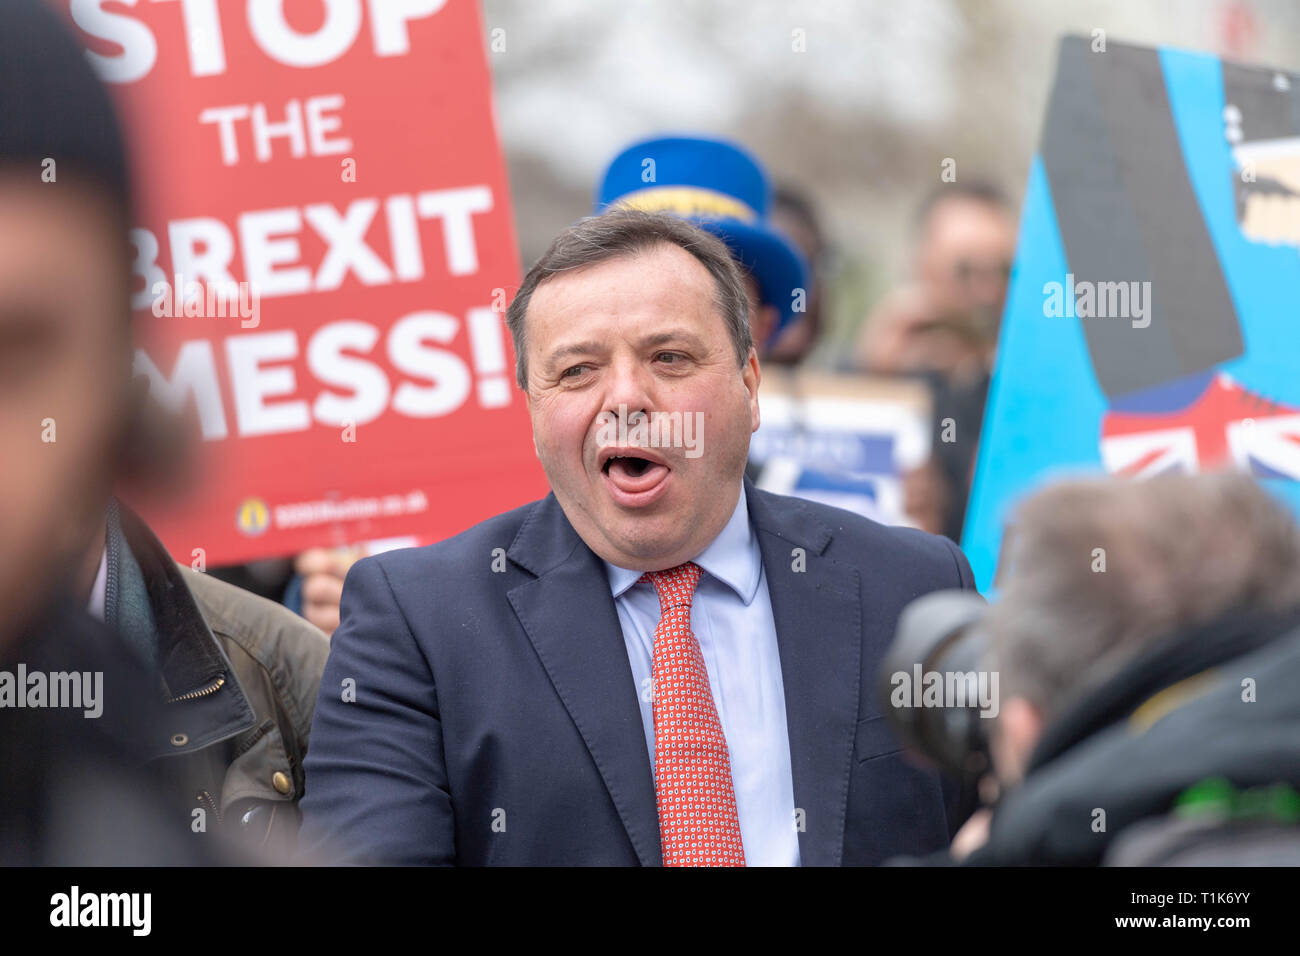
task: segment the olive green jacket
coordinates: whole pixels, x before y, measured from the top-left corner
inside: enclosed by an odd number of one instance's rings
[[[294,848],[299,820],[297,804],[305,789],[303,768],[316,697],[329,646],[326,635],[287,608],[174,562],[143,521],[121,508],[119,536],[109,532],[109,593],[125,595],[119,600],[106,602],[106,619],[130,640],[131,632],[152,629],[155,670],[161,680],[165,718],[149,748],[165,763],[178,788],[178,812],[186,812],[194,834],[224,834],[255,848],[267,861],[287,861]],[[133,608],[129,597],[133,589],[140,596]]]

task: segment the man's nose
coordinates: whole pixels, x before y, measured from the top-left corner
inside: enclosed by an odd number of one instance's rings
[[[641,411],[648,412],[654,409],[653,376],[643,365],[630,361],[618,361],[611,366],[605,382],[606,386],[603,401],[603,411],[617,415],[628,415]]]

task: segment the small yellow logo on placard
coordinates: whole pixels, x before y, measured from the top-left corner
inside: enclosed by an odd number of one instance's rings
[[[266,531],[269,525],[270,514],[268,506],[261,498],[248,498],[240,505],[237,516],[237,525],[240,531],[246,535],[253,536],[259,535]]]

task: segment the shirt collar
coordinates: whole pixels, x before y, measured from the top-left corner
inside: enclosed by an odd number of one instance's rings
[[[99,621],[104,622],[106,614],[107,578],[107,545],[101,555],[95,580],[92,586],[90,597],[87,607],[88,613]]]
[[[729,521],[709,546],[693,560],[702,570],[731,588],[747,606],[751,603],[757,591],[761,575],[761,553],[748,516],[746,494],[742,483],[736,506]],[[612,595],[616,599],[637,583],[643,572],[622,568],[605,561],[605,565]]]

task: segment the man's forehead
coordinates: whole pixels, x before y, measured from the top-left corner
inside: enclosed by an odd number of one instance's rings
[[[687,251],[674,245],[661,244],[651,248],[621,255],[551,277],[536,288],[530,303],[530,318],[553,309],[571,310],[589,303],[624,308],[641,304],[672,303],[679,307],[689,303],[706,306],[712,303],[714,291],[713,279],[703,265]]]

